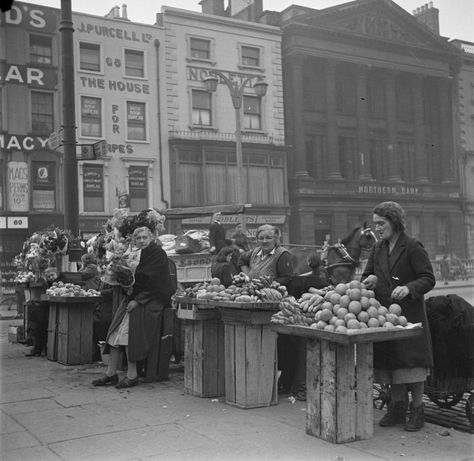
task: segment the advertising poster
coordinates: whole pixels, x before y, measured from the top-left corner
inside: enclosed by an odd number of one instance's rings
[[[7,170],[7,188],[8,210],[16,212],[25,212],[29,211],[29,179],[28,164],[25,162],[17,162],[13,161],[8,163]]]

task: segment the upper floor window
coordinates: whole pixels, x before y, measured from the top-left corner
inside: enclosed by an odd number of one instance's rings
[[[135,102],[127,102],[127,139],[130,140],[144,141],[147,139],[146,126],[146,110],[145,103]]]
[[[209,126],[212,124],[211,103],[211,95],[206,91],[192,90],[192,121],[193,125],[202,125]]]
[[[144,52],[135,50],[126,50],[124,55],[125,59],[125,75],[129,77],[139,77],[143,78],[145,76],[144,63]]]
[[[52,38],[47,36],[37,35],[30,35],[30,60],[32,63],[43,64],[52,64]]]
[[[31,91],[31,110],[32,132],[36,134],[42,134],[49,135],[54,129],[54,112],[53,93],[35,91]]]
[[[368,113],[370,117],[379,118],[385,117],[385,91],[384,80],[381,76],[374,73],[373,75],[370,75],[367,81],[367,97]]]
[[[261,102],[260,98],[256,97],[248,96],[243,96],[243,108],[244,116],[243,129],[261,130]]]
[[[190,40],[190,55],[192,58],[205,59],[211,59],[211,44],[210,40],[191,37]]]
[[[246,66],[259,67],[260,65],[260,49],[258,48],[246,46],[242,46],[241,49],[241,55],[242,65]]]
[[[397,119],[403,121],[409,121],[413,120],[412,99],[412,83],[408,79],[398,78],[396,86],[396,107]]]
[[[80,70],[97,72],[101,72],[100,57],[100,45],[88,43],[81,42],[79,47],[80,49],[80,61],[79,66]]]
[[[129,166],[129,185],[130,207],[130,211],[140,211],[148,208],[148,166]]]
[[[83,164],[83,179],[82,183],[83,187],[83,194],[84,212],[104,212],[104,188],[103,165],[95,164]]]
[[[101,98],[96,98],[83,96],[81,99],[81,135],[88,137],[102,137],[102,117]]]
[[[337,111],[342,114],[351,115],[355,114],[356,108],[356,81],[351,70],[343,66],[338,66],[338,71],[340,70],[336,78],[336,103]]]

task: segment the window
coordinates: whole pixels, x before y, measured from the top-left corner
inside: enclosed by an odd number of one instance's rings
[[[359,166],[355,161],[356,147],[357,143],[355,138],[349,137],[339,137],[339,156],[340,172],[343,178],[348,179],[354,179],[357,177]]]
[[[368,113],[369,117],[378,118],[385,118],[385,91],[384,80],[381,76],[374,73],[369,76],[368,79],[367,98],[368,96]]]
[[[305,141],[306,155],[306,168],[310,176],[316,179],[325,179],[327,168],[327,152],[326,137],[321,135],[316,135],[312,136],[308,136]]]
[[[386,179],[388,175],[388,161],[385,161],[386,155],[385,156],[387,142],[383,139],[369,139],[369,151],[370,173],[372,178],[380,181]]]
[[[175,190],[177,205],[184,206],[210,204],[235,203],[238,193],[236,155],[235,151],[207,150],[205,152],[185,150],[178,152]],[[253,204],[280,205],[285,204],[285,163],[283,155],[277,153],[273,154],[263,153],[244,153],[243,158],[243,164],[244,200]]]
[[[54,125],[53,94],[44,92],[32,91],[31,94],[31,109],[32,131],[33,133],[38,134],[49,135],[54,129]]]
[[[144,78],[144,54],[142,51],[130,50],[125,50],[125,75],[129,77],[139,77]]]
[[[316,111],[323,112],[326,108],[326,90],[324,68],[319,62],[311,62],[304,66],[303,76],[304,96],[304,109],[307,111]]]
[[[104,212],[104,190],[103,169],[103,165],[91,164],[83,164],[83,188],[84,212]]]
[[[4,198],[5,194],[4,187],[4,173],[6,171],[4,159],[0,159],[0,210],[4,211]]]
[[[413,120],[412,99],[412,92],[410,80],[402,78],[398,78],[396,85],[396,105],[397,119],[401,121],[409,121]]]
[[[243,106],[244,118],[243,127],[244,129],[259,130],[261,129],[261,101],[259,97],[243,96]]]
[[[100,45],[80,42],[80,62],[79,66],[80,70],[86,71],[99,72],[101,71],[100,58]]]
[[[30,35],[30,62],[40,64],[52,64],[52,38],[50,37],[38,35]]]
[[[203,59],[210,59],[210,40],[194,38],[190,38],[190,55],[192,58]]]
[[[439,253],[449,253],[450,245],[450,241],[448,228],[448,220],[446,216],[437,216],[436,225],[436,241],[437,245],[436,252]]]
[[[338,112],[342,114],[352,115],[355,114],[356,108],[356,81],[352,71],[342,66],[338,66],[338,72],[341,68],[341,72],[337,74],[336,81],[336,107]]]
[[[260,65],[260,50],[261,49],[252,47],[246,46],[242,46],[241,50],[241,54],[242,64],[245,66],[259,67]]]
[[[145,141],[147,139],[146,126],[145,107],[145,103],[133,102],[127,102],[127,140]]]
[[[148,167],[144,166],[129,166],[129,184],[130,206],[130,211],[141,211],[149,207],[148,200]]]
[[[398,142],[399,169],[400,178],[407,182],[414,182],[416,169],[415,162],[415,147],[413,142]]]
[[[36,161],[32,161],[32,178],[33,182],[32,187],[32,205],[34,210],[39,211],[54,211],[56,208],[56,204],[55,200],[56,194],[55,186],[56,182],[56,162]]]
[[[211,126],[212,122],[211,111],[211,95],[206,91],[192,90],[192,121],[193,125]]]
[[[99,98],[87,97],[81,97],[81,135],[88,137],[102,137],[102,116],[101,101]]]

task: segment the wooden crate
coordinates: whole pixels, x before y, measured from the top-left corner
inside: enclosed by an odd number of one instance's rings
[[[307,380],[306,384],[307,400],[306,429],[307,433],[333,443],[343,443],[371,438],[373,434],[373,411],[372,402],[373,380],[373,342],[394,340],[422,335],[422,328],[404,329],[391,329],[379,328],[349,331],[348,333],[337,333],[318,330],[303,326],[272,324],[271,329],[279,333],[307,337]]]
[[[254,311],[241,309],[221,308],[225,331],[225,391],[226,403],[243,409],[269,406],[278,403],[276,333],[271,330],[269,322],[273,311]]]
[[[193,320],[189,319],[185,320],[184,380],[184,385],[185,393],[200,397],[219,397],[224,395],[225,389],[224,327],[219,315],[215,313],[214,317],[197,320]]]
[[[50,312],[48,330],[48,343],[47,358],[51,360],[55,360],[65,365],[75,365],[91,363],[93,358],[93,341],[92,337],[93,329],[93,314],[96,303],[100,301],[101,297],[47,297],[50,303]]]
[[[199,300],[195,298],[188,298],[180,297],[176,298],[177,304],[177,318],[185,320],[202,320],[220,318],[220,314],[216,306],[212,305],[208,300]]]

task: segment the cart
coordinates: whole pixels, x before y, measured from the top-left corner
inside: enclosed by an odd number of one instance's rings
[[[462,298],[456,295],[448,295],[446,296],[434,296],[426,300],[427,310],[433,348],[434,366],[425,384],[424,392],[427,397],[440,408],[451,409],[459,403],[464,402],[466,417],[474,429],[474,308]],[[381,409],[390,401],[390,392],[388,386],[378,384],[374,384],[374,406]],[[447,326],[447,322],[454,320],[453,327]]]

